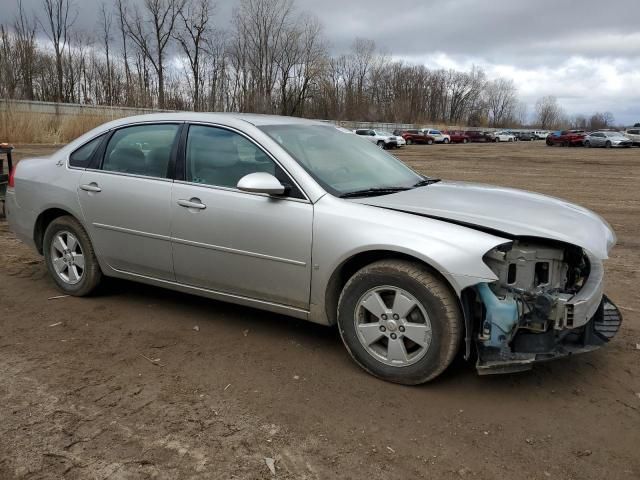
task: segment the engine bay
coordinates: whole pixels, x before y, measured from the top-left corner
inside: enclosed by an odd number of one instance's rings
[[[582,321],[576,322],[571,301],[584,286],[590,274],[590,261],[581,248],[568,245],[522,240],[517,240],[490,250],[483,259],[499,279],[495,282],[479,284],[476,288],[476,316],[481,319],[477,334],[477,341],[485,347],[499,350],[503,356],[516,352],[532,352],[541,353],[553,350],[560,336],[566,331],[584,325]]]

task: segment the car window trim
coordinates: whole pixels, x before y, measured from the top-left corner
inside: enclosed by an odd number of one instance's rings
[[[176,178],[173,180],[177,183],[230,191],[239,192],[244,194],[255,195],[281,200],[287,200],[308,203],[312,203],[305,191],[285,167],[258,141],[241,130],[229,126],[216,123],[201,121],[187,121],[184,135],[180,139],[180,144],[177,162],[181,164],[180,167],[176,167]],[[279,167],[302,194],[304,198],[303,199],[285,196],[275,196],[266,194],[244,191],[237,188],[220,186],[192,182],[186,181],[186,150],[189,126],[198,125],[224,129],[240,135],[258,147],[264,153]],[[181,175],[179,178],[178,173]]]
[[[106,141],[103,141],[99,147],[100,151],[98,156],[91,161],[95,164],[85,169],[94,172],[102,172],[106,174],[116,174],[126,176],[159,180],[174,181],[173,174],[175,170],[171,164],[176,162],[177,148],[182,130],[186,122],[180,121],[145,121],[132,123],[115,127],[109,130]],[[177,125],[178,129],[172,143],[170,157],[165,177],[160,177],[147,175],[133,174],[124,172],[110,171],[103,170],[104,159],[107,147],[114,134],[118,131],[130,127],[142,126],[145,125]]]

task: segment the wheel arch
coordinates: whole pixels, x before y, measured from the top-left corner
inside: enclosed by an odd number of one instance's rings
[[[43,252],[43,245],[44,235],[47,228],[55,219],[65,216],[70,216],[80,223],[86,231],[87,231],[81,219],[79,218],[71,212],[63,208],[57,207],[50,207],[41,212],[36,219],[34,226],[33,238],[37,250],[42,256]]]
[[[365,266],[380,260],[387,260],[392,259],[405,260],[420,264],[427,268],[429,271],[442,280],[444,284],[448,287],[458,300],[459,305],[462,311],[462,306],[459,295],[449,279],[434,265],[422,258],[407,253],[386,249],[372,249],[363,251],[357,252],[341,262],[333,271],[325,288],[324,304],[327,320],[330,325],[335,325],[337,322],[337,308],[340,295],[347,281],[359,270]]]

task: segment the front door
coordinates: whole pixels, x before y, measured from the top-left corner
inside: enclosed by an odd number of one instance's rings
[[[180,125],[174,124],[146,124],[122,128],[114,132],[106,147],[100,169],[86,171],[81,175],[78,187],[78,194],[84,217],[96,251],[107,264],[117,270],[169,280],[174,278],[171,254],[170,231],[170,215],[172,180],[168,179],[169,162]]]
[[[185,181],[174,184],[171,206],[173,220],[172,233],[174,268],[177,282],[236,295],[302,308],[308,308],[310,288],[313,206],[296,187],[288,176],[267,154],[248,138],[234,131],[218,127],[190,125],[185,155]],[[291,188],[287,196],[277,198],[266,195],[243,192],[236,188],[238,181],[247,174],[263,170],[274,175],[284,184],[289,184]]]

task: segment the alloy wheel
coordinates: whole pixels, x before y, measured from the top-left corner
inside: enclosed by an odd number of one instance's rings
[[[80,244],[75,236],[71,233],[67,231],[61,231],[56,233],[51,244],[50,250],[51,254],[51,262],[58,277],[66,283],[72,285],[79,283],[83,277],[85,269],[85,258]]]
[[[402,367],[416,363],[426,354],[431,344],[432,334],[431,323],[425,309],[415,297],[408,292],[400,288],[391,286],[379,286],[368,291],[359,299],[355,311],[354,320],[358,339],[367,352],[379,361],[389,366]]]

